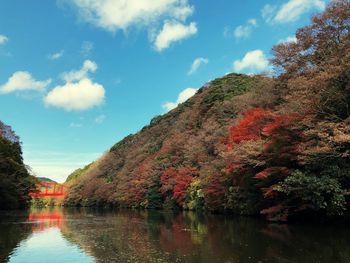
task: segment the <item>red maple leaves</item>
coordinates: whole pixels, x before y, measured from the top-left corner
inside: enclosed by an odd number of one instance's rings
[[[186,197],[188,187],[191,183],[193,179],[198,173],[197,169],[192,167],[180,169],[177,169],[173,167],[170,167],[162,174],[161,179],[161,186],[160,190],[163,195],[167,194],[171,194],[174,199],[179,205],[183,205],[183,203]]]
[[[274,137],[275,135],[282,136],[281,131],[285,128],[289,127],[293,122],[297,120],[299,116],[297,114],[283,115],[277,114],[272,112],[272,111],[260,108],[255,108],[245,112],[242,119],[235,125],[230,128],[229,134],[225,141],[225,142],[231,149],[234,145],[244,141],[254,141],[265,138],[270,137]]]

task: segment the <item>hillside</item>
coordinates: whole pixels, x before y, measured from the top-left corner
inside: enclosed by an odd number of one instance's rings
[[[201,166],[211,170],[211,162],[216,160],[220,150],[215,148],[221,145],[220,141],[226,135],[229,124],[239,112],[231,107],[232,102],[237,101],[237,97],[260,83],[271,81],[262,77],[252,77],[241,75],[231,74],[221,79],[215,80],[207,87],[200,89],[196,95],[186,102],[167,114],[153,118],[149,124],[136,134],[128,136],[116,144],[100,159],[85,169],[76,171],[69,179],[79,172],[84,175],[75,178],[77,184],[83,186],[81,204],[91,204],[90,194],[96,194],[97,188],[104,192],[105,199],[95,199],[99,202],[114,202],[110,195],[119,195],[124,198],[123,206],[138,205],[137,202],[141,200],[137,193],[129,192],[130,187],[135,183],[143,183],[142,187],[149,187],[153,184],[159,184],[160,177],[154,182],[154,175],[169,167],[194,167]],[[146,206],[158,207],[163,202],[154,200]],[[73,196],[73,190],[67,199],[75,202],[80,199]],[[102,185],[107,189],[101,190]],[[74,179],[69,181],[72,185]],[[71,191],[76,187],[72,186]]]
[[[10,126],[6,125],[0,121],[0,209],[14,209],[28,207],[30,200],[28,194],[30,190],[34,185],[35,180],[33,176],[29,175],[28,171],[23,162],[22,153],[19,138],[12,130]]]
[[[126,207],[202,209],[213,211],[228,211],[240,214],[263,214],[270,220],[285,221],[294,216],[307,215],[332,217],[346,213],[349,207],[350,177],[350,54],[350,3],[344,0],[331,3],[324,13],[313,18],[310,25],[296,31],[297,42],[281,43],[272,48],[273,57],[271,62],[274,67],[274,77],[230,74],[206,84],[190,99],[165,115],[156,117],[138,133],[128,136],[109,149],[104,156],[83,169],[74,172],[66,183],[71,187],[65,201],[66,205],[80,205],[84,206],[107,205]]]
[[[57,182],[49,178],[45,177],[38,177],[36,178],[40,181],[46,182],[50,182],[57,183]]]

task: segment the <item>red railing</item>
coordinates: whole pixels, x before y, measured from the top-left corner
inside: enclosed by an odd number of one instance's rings
[[[33,192],[29,193],[29,196],[36,197],[58,197],[63,196],[65,195],[64,190],[67,187],[63,184],[59,184],[55,182],[45,182],[43,181],[37,184],[37,186],[38,192]]]

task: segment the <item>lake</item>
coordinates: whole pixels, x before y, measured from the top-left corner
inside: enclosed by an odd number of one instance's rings
[[[268,223],[261,219],[222,215],[208,215],[191,212],[137,211],[130,210],[108,211],[81,209],[65,209],[56,208],[35,209],[25,212],[1,212],[0,227],[0,262],[22,263],[58,262],[56,263],[104,262],[235,262],[350,262],[350,228],[344,225],[324,225],[312,224],[292,225]]]

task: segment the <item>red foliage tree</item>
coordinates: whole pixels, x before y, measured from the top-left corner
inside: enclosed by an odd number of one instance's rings
[[[206,207],[207,207],[211,210],[216,211],[223,209],[225,204],[225,196],[227,192],[226,181],[225,175],[221,173],[218,173],[213,175],[208,178],[208,184],[204,189],[204,199]]]
[[[189,186],[193,179],[197,174],[197,170],[194,168],[187,168],[180,170],[176,178],[174,188],[173,197],[177,202],[179,205],[183,205],[184,199],[185,201],[188,186]]]
[[[231,127],[226,143],[230,149],[241,142],[246,141],[250,141],[265,140],[264,150],[259,157],[268,165],[263,170],[258,172],[255,177],[257,179],[264,179],[273,173],[279,172],[286,173],[287,168],[282,165],[295,160],[297,153],[297,145],[300,134],[293,126],[294,124],[299,118],[298,114],[281,115],[274,113],[269,110],[265,110],[260,108],[255,108],[244,113],[243,118],[235,125]],[[238,165],[230,163],[227,166],[227,170],[232,170],[232,168]]]
[[[183,205],[183,203],[186,197],[187,189],[194,177],[198,175],[197,169],[192,167],[180,169],[177,169],[173,167],[170,167],[162,174],[161,179],[161,186],[160,190],[163,195],[168,194],[172,195],[172,197],[179,205]]]
[[[174,167],[170,167],[162,174],[161,179],[161,186],[160,190],[163,195],[170,192],[171,193],[172,193],[176,180],[177,175],[177,171]]]
[[[243,141],[257,140],[261,138],[262,132],[268,122],[272,121],[274,117],[270,111],[263,109],[259,108],[255,108],[244,113],[243,118],[235,125],[230,128],[229,135],[226,140],[226,144],[231,148],[235,145]]]
[[[231,174],[232,184],[247,189],[251,184],[262,192],[264,198],[270,199],[272,203],[278,203],[274,205],[280,205],[278,202],[278,195],[273,188],[276,183],[282,180],[292,172],[297,166],[298,146],[302,137],[297,124],[300,117],[296,114],[283,115],[275,113],[269,110],[265,110],[260,108],[256,108],[248,111],[244,114],[242,119],[235,125],[231,127],[226,143],[231,151],[226,168],[228,174]],[[251,162],[252,155],[248,152],[250,151],[255,155],[253,146],[242,148],[243,142],[252,141],[257,141],[260,140],[261,150],[256,156],[257,162]],[[264,209],[262,214],[276,213],[275,209]]]

